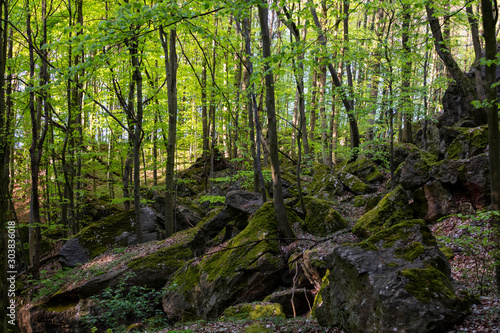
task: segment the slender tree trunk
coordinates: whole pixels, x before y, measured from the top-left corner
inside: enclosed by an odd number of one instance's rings
[[[167,79],[168,105],[169,119],[169,129],[167,147],[166,186],[165,203],[165,221],[167,238],[173,234],[175,225],[174,216],[174,174],[177,122],[177,64],[176,41],[176,30],[170,30],[169,42],[164,31],[160,28],[160,36],[165,58],[165,64]]]
[[[0,264],[0,277],[1,281],[0,286],[0,314],[2,321],[0,331],[7,332],[8,308],[9,305],[7,277],[8,278],[7,272],[11,270],[8,266],[8,251],[7,230],[6,226],[9,216],[8,210],[9,202],[9,174],[4,171],[8,168],[9,162],[9,157],[10,117],[7,117],[5,98],[5,73],[7,58],[6,50],[7,46],[8,9],[7,0],[0,0],[0,18],[2,19],[0,32],[0,134],[0,164]]]
[[[500,147],[499,118],[498,116],[499,108],[497,103],[491,103],[498,98],[498,87],[494,87],[496,80],[496,74],[497,66],[495,62],[497,52],[496,31],[495,31],[498,9],[493,9],[491,0],[481,0],[482,16],[484,31],[485,50],[486,60],[492,63],[486,66],[485,71],[484,86],[486,99],[492,104],[486,107],[488,119],[489,166],[491,201],[491,209],[495,211],[500,211]],[[491,225],[494,235],[497,250],[494,256],[497,288],[500,293],[500,216],[492,216]]]
[[[401,89],[402,87],[402,115],[404,124],[404,128],[402,138],[402,142],[409,143],[413,143],[412,122],[413,115],[410,94],[411,72],[412,63],[411,60],[411,47],[409,43],[409,33],[411,17],[411,5],[403,5],[403,13],[402,34],[403,62],[403,69],[402,76],[403,74]]]
[[[276,120],[275,107],[274,79],[272,71],[268,62],[271,56],[271,45],[268,24],[268,14],[267,1],[264,0],[258,8],[262,39],[262,44],[263,56],[266,61],[264,65],[266,92],[266,102],[268,125],[269,144],[270,152],[272,177],[273,179],[273,198],[278,224],[279,233],[286,243],[291,243],[294,237],[287,216],[283,199],[283,193],[278,153],[278,146]]]

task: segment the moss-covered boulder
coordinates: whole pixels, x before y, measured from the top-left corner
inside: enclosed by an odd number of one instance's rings
[[[335,204],[332,202],[311,197],[304,197],[303,199],[306,210],[305,215],[305,219],[300,221],[300,225],[303,230],[318,236],[325,236],[342,229],[346,227],[347,223],[335,209]]]
[[[253,216],[245,229],[223,246],[202,257],[194,259],[186,263],[168,282],[165,286],[166,293],[163,299],[163,309],[170,320],[191,320],[221,316],[224,309],[236,302],[252,302],[270,293],[279,282],[281,274],[286,265],[280,256],[279,245],[277,238],[277,224],[274,207],[271,202],[266,202]],[[290,221],[298,221],[298,216],[288,210]]]
[[[363,194],[368,193],[370,189],[368,185],[365,183],[359,178],[352,174],[345,172],[340,172],[337,174],[340,180],[352,193],[357,194]]]
[[[367,212],[360,218],[358,220],[353,228],[353,233],[364,238],[368,237],[401,221],[406,220],[413,216],[413,211],[410,205],[405,191],[401,186],[399,186],[388,194],[371,210]]]
[[[315,309],[315,315],[321,325],[340,327],[350,332],[443,332],[465,317],[473,299],[466,293],[460,291],[460,287],[450,276],[450,267],[444,255],[438,248],[431,232],[423,220],[411,220],[399,223],[381,231],[358,244],[340,246],[334,249],[327,262],[330,268],[328,276],[319,295],[320,300]]]
[[[432,154],[425,151],[419,150],[421,151],[416,151],[409,154],[402,168],[401,173],[399,180],[400,184],[406,189],[412,190],[417,188],[423,185],[431,179],[431,175],[430,172],[433,166],[437,165],[437,160],[436,156]]]
[[[84,263],[90,259],[94,258],[103,253],[107,250],[134,244],[137,242],[135,219],[135,214],[133,210],[129,210],[114,214],[93,223],[84,228],[64,245],[59,253],[60,261],[63,266],[73,267],[79,264]],[[157,216],[154,210],[148,207],[141,209],[142,230],[144,241],[159,240],[159,228],[157,222]]]
[[[331,200],[336,197],[343,194],[344,190],[344,186],[340,180],[334,175],[332,169],[322,164],[318,164],[314,166],[314,173],[313,178],[311,182],[308,187],[308,191],[309,195],[322,199]]]
[[[454,139],[448,147],[445,153],[445,159],[467,159],[480,154],[484,153],[486,148],[488,144],[488,136],[486,127],[482,126],[483,127],[465,128],[458,128],[460,132],[460,135]]]
[[[382,181],[384,178],[378,167],[371,159],[364,157],[359,157],[356,161],[347,163],[339,166],[336,169],[337,172],[343,172],[355,175],[366,183],[370,184],[376,182]]]
[[[260,302],[248,303],[240,304],[226,308],[222,316],[225,319],[250,320],[256,320],[268,318],[280,318],[285,319],[286,317],[281,304],[277,303],[268,302],[264,301],[265,302]]]

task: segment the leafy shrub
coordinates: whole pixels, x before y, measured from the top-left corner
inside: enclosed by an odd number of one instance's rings
[[[135,276],[135,273],[128,273],[115,289],[108,287],[100,295],[96,295],[91,297],[96,303],[95,311],[83,318],[84,323],[90,328],[95,327],[102,331],[106,329],[111,329],[115,331],[125,330],[126,323],[136,323],[147,319],[156,315],[161,315],[161,311],[157,307],[163,294],[159,291],[140,286],[135,286],[127,287],[126,282],[129,278]]]
[[[446,236],[437,236],[438,240],[445,245],[457,247],[462,250],[464,255],[472,259],[472,265],[464,265],[459,268],[461,275],[467,280],[472,281],[471,287],[473,292],[479,292],[480,295],[485,295],[494,285],[494,271],[495,265],[500,264],[493,258],[498,258],[496,245],[493,239],[494,231],[488,223],[493,218],[500,218],[500,212],[496,211],[480,211],[473,215],[467,215],[457,214],[456,216],[469,223],[456,227],[463,230],[462,235],[457,238]]]

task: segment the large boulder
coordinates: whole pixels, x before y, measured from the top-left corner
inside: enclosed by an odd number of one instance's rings
[[[335,210],[335,204],[329,201],[318,199],[314,197],[304,197],[303,200],[306,211],[304,220],[300,222],[300,225],[303,230],[317,236],[326,236],[346,227],[347,223],[343,217]]]
[[[450,192],[444,188],[440,182],[436,180],[433,180],[428,183],[414,192],[413,197],[414,200],[412,206],[414,210],[416,217],[421,218],[430,223],[434,223],[440,218],[446,215],[450,214],[450,209],[452,205],[452,196]]]
[[[467,191],[472,204],[474,208],[479,209],[487,207],[491,201],[490,194],[489,165],[489,159],[487,154],[482,154],[473,157],[466,161],[463,167],[459,169],[459,177],[460,181]]]
[[[335,248],[327,260],[330,270],[318,297],[315,309],[315,315],[321,325],[340,327],[350,332],[405,332],[410,333],[443,332],[464,318],[469,309],[471,298],[467,293],[459,291],[459,286],[450,277],[450,268],[445,256],[437,247],[435,239],[423,220],[411,220],[396,224],[355,245],[345,245]]]
[[[350,191],[355,194],[363,194],[368,193],[370,189],[368,185],[361,180],[361,179],[354,175],[346,172],[340,172],[339,171],[338,176],[340,180],[349,190]]]
[[[344,186],[340,180],[335,176],[330,168],[325,165],[319,164],[320,165],[315,165],[313,178],[308,188],[308,193],[320,199],[331,200],[336,197],[343,194],[344,190],[343,191]]]
[[[280,256],[279,245],[277,238],[277,224],[274,207],[271,202],[267,202],[255,213],[244,230],[216,251],[188,262],[173,276],[165,286],[166,293],[163,299],[163,309],[169,319],[174,321],[181,320],[193,320],[201,318],[211,318],[220,316],[226,308],[236,302],[251,302],[260,299],[271,292],[280,281],[281,271],[285,268],[284,261]],[[298,218],[294,213],[289,211],[289,219],[295,222]]]
[[[377,166],[373,161],[368,158],[364,157],[359,157],[356,161],[347,163],[339,168],[337,168],[337,172],[344,172],[352,174],[356,176],[365,182],[370,184],[376,182],[382,181],[384,178]]]
[[[405,191],[402,186],[399,186],[388,194],[371,210],[367,212],[360,218],[358,220],[353,228],[353,233],[364,238],[368,237],[401,221],[413,217],[413,211],[410,205]]]
[[[428,182],[431,178],[430,172],[433,166],[437,165],[437,160],[435,156],[425,151],[415,151],[409,154],[402,168],[400,178],[400,183],[404,188],[409,190],[413,190],[423,185]]]
[[[59,253],[59,260],[62,265],[68,267],[74,267],[100,255],[109,249],[135,244],[137,241],[137,237],[135,233],[135,214],[133,210],[129,210],[112,215],[91,224],[84,228],[64,245]],[[155,240],[159,239],[159,229],[157,224],[156,215],[153,209],[146,207],[141,209],[141,218],[143,222],[143,236],[145,241]]]
[[[480,154],[484,153],[486,148],[488,144],[488,136],[486,127],[476,127],[472,128],[459,128],[460,133],[451,143],[446,150],[445,155],[445,159],[467,159]]]

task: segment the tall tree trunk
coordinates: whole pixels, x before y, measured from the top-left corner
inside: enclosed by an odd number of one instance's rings
[[[170,30],[169,42],[167,36],[161,28],[160,33],[161,43],[164,51],[165,59],[165,64],[167,80],[168,105],[169,119],[169,129],[167,147],[166,180],[165,209],[165,221],[167,237],[171,236],[174,231],[174,172],[177,123],[177,69],[176,36],[176,30]]]
[[[7,58],[7,44],[8,10],[7,0],[0,0],[0,18],[2,21],[0,24],[0,134],[0,165],[0,264],[0,277],[1,281],[0,286],[0,315],[2,319],[2,323],[0,327],[0,331],[7,332],[8,310],[9,303],[8,292],[8,286],[6,282],[8,277],[7,272],[11,270],[8,266],[8,253],[7,230],[6,226],[9,216],[8,212],[9,200],[9,174],[4,170],[8,169],[9,159],[10,117],[7,116],[5,98],[5,73]]]
[[[403,5],[402,42],[403,53],[404,61],[403,59],[402,82],[401,86],[402,92],[402,114],[404,125],[402,136],[402,142],[408,143],[412,143],[413,139],[412,126],[412,117],[413,119],[412,107],[410,97],[411,69],[412,65],[411,58],[411,47],[409,43],[409,33],[411,17],[411,5],[407,4]]]
[[[280,237],[287,243],[293,242],[293,232],[288,221],[283,198],[283,191],[280,171],[276,121],[275,107],[274,82],[273,73],[268,62],[271,57],[271,45],[268,24],[268,14],[267,1],[265,0],[258,6],[259,17],[261,30],[263,57],[266,61],[264,65],[266,93],[266,102],[268,125],[269,145],[270,151],[271,167],[273,183],[273,197],[274,205],[278,222],[278,226]]]
[[[340,81],[336,70],[331,62],[328,63],[328,68],[335,86],[341,89],[341,97],[348,117],[350,132],[351,149],[353,150],[352,159],[353,160],[357,159],[359,144],[360,146],[360,137],[357,122],[354,113],[354,101],[349,91]],[[314,5],[315,4],[309,3],[310,10],[315,24],[318,31],[318,38],[324,50],[326,50],[327,42],[323,29],[317,15]],[[348,86],[352,88],[352,75],[349,70],[347,73],[348,79]]]
[[[134,178],[134,203],[135,223],[138,244],[143,242],[142,224],[140,200],[141,196],[140,189],[141,182],[140,177],[141,146],[143,135],[142,125],[143,117],[143,81],[140,66],[138,43],[138,37],[134,36],[129,47],[133,70],[133,80],[135,81],[136,91],[136,109],[133,140],[133,148]]]
[[[495,211],[500,211],[500,138],[499,129],[498,104],[493,102],[498,99],[498,87],[494,86],[496,82],[496,74],[497,66],[495,62],[497,51],[496,33],[495,29],[498,16],[498,8],[493,9],[491,0],[481,0],[483,27],[484,31],[483,35],[485,43],[485,53],[487,62],[491,62],[491,64],[486,66],[484,82],[485,95],[489,104],[486,108],[488,119],[489,166],[491,201],[491,209]],[[495,268],[497,289],[500,293],[500,216],[493,216],[491,222],[496,248],[494,259],[496,263]]]

